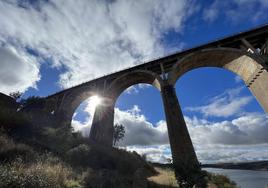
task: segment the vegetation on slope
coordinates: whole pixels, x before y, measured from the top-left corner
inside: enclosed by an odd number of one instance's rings
[[[71,127],[54,128],[50,127],[41,127],[31,124],[27,116],[20,112],[13,109],[0,108],[0,188],[15,188],[19,187],[26,188],[70,188],[81,187],[98,188],[103,187],[112,188],[139,187],[158,188],[178,187],[174,173],[171,169],[166,169],[156,168],[157,172],[152,165],[148,163],[139,155],[135,152],[129,152],[119,149],[106,147],[90,143],[88,139],[84,138],[78,133],[73,133]],[[221,187],[234,188],[233,183],[223,177],[209,176],[211,180]]]
[[[43,188],[47,187],[51,188],[55,187],[89,187],[93,188],[104,187],[123,187],[135,187],[139,182],[141,178],[134,178],[142,172],[142,179],[146,182],[146,177],[153,175],[155,173],[154,168],[145,161],[135,152],[128,152],[118,149],[106,147],[90,143],[88,139],[84,138],[78,133],[73,133],[71,127],[54,128],[48,127],[40,127],[31,124],[23,114],[12,110],[7,112],[1,108],[0,113],[0,188],[25,187]]]

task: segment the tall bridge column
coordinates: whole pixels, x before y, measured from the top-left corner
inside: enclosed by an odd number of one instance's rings
[[[113,128],[114,116],[114,103],[112,104],[100,104],[96,107],[94,115],[91,129],[89,139],[94,142],[107,146],[112,146],[113,142],[113,134],[114,126]]]
[[[191,139],[189,135],[185,121],[176,95],[175,89],[173,85],[166,84],[161,90],[164,107],[165,111],[167,126],[168,131],[173,162],[177,175],[181,178],[185,180],[189,179],[191,175],[197,174],[200,170],[200,166],[195,153]]]
[[[247,86],[251,91],[256,98],[259,103],[267,114],[268,112],[268,69],[264,68],[259,69],[257,73],[253,74],[251,81],[247,84]]]

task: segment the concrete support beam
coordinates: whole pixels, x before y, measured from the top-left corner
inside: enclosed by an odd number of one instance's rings
[[[185,179],[189,178],[189,174],[196,174],[200,170],[200,166],[195,153],[191,139],[189,135],[185,121],[178,101],[175,90],[174,86],[170,85],[163,86],[161,91],[165,112],[166,118],[169,137],[171,150],[172,153],[173,163],[177,173]]]
[[[259,103],[262,107],[265,112],[268,113],[268,74],[267,69],[263,68],[259,70],[257,74],[255,74],[255,75],[251,82],[248,86],[248,87],[256,98]]]
[[[113,134],[114,126],[113,128],[114,116],[114,104],[112,105],[107,105],[101,104],[97,106],[95,111],[91,129],[89,139],[93,142],[107,146],[112,147],[113,141]]]
[[[242,42],[248,49],[251,53],[258,53],[256,49],[245,39],[244,38],[241,40]]]

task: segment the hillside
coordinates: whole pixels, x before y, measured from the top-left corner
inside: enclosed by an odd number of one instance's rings
[[[178,187],[172,167],[168,169],[155,166],[147,161],[135,152],[129,152],[118,148],[106,147],[90,142],[88,138],[83,138],[80,133],[74,133],[71,127],[66,127],[54,128],[48,125],[40,127],[29,120],[28,116],[16,110],[14,103],[9,98],[9,102],[4,105],[0,106],[0,184],[0,188],[16,188],[20,187],[25,188],[76,188],[80,187],[97,188],[167,188]],[[215,176],[208,175],[207,180],[212,181]],[[235,187],[231,181],[229,188]],[[223,181],[229,182],[228,178]]]

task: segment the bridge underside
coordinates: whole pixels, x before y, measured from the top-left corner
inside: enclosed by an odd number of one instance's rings
[[[144,64],[109,75],[97,79],[66,90],[53,95],[46,98],[45,113],[58,119],[57,123],[61,124],[62,126],[71,124],[72,117],[75,110],[86,98],[96,94],[102,96],[106,99],[105,103],[97,107],[93,120],[90,137],[93,142],[111,147],[113,142],[114,105],[119,95],[129,86],[140,83],[145,83],[153,85],[161,92],[166,118],[171,150],[173,159],[173,163],[177,170],[182,174],[187,174],[187,172],[199,170],[199,164],[183,116],[175,91],[174,86],[179,78],[187,72],[200,67],[217,67],[229,70],[240,76],[266,112],[268,112],[268,70],[267,66],[268,58],[268,25],[260,28],[214,42],[195,48],[175,54]]]

